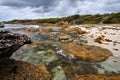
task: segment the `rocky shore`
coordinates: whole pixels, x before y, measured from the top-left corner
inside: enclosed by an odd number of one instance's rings
[[[25,35],[14,33],[7,31],[1,31],[0,34],[0,80],[34,80],[32,79],[37,80],[49,80],[51,79],[51,75],[50,74],[47,70],[45,65],[43,64],[33,64],[21,61],[17,61],[12,59],[10,59],[10,57],[13,53],[14,52],[18,49],[25,44],[29,44],[31,43],[31,39]]]
[[[0,34],[0,65],[0,80],[111,80],[119,80],[119,72],[112,71],[110,67],[114,65],[119,64],[119,61],[113,60],[110,59],[114,57],[115,57],[114,52],[114,51],[119,52],[119,49],[114,48],[112,51],[110,46],[110,48],[109,49],[109,44],[114,44],[111,46],[116,47],[119,46],[119,41],[110,38],[105,35],[109,34],[107,35],[112,35],[115,33],[108,33],[104,31],[108,31],[107,30],[96,27],[86,27],[64,26],[58,27],[48,26],[50,27],[45,26],[47,27],[33,28],[19,29],[15,30],[14,28],[13,32],[19,32],[17,33],[13,33],[8,31],[1,31]],[[100,32],[93,33],[98,30],[101,31],[100,35],[96,35]],[[107,65],[107,68],[102,65],[105,61],[105,66]],[[111,60],[112,64],[109,64],[110,60]],[[119,29],[116,29],[118,33]],[[25,34],[19,34],[18,33],[23,33]]]

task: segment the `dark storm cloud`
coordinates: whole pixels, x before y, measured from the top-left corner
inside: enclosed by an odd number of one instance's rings
[[[96,14],[101,13],[99,14],[108,13],[120,12],[120,0],[0,0],[0,15],[1,13],[0,18],[0,20],[4,20],[19,19],[23,19],[38,18],[42,18],[55,17],[59,17],[71,15],[78,14]]]
[[[5,6],[16,7],[20,8],[20,7],[24,8],[22,7],[40,7],[41,6],[47,8],[50,6],[56,5],[55,4],[56,0],[2,0],[1,3],[1,5]]]

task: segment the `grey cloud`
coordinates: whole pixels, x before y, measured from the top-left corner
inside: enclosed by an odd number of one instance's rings
[[[33,18],[31,19],[42,18],[55,17],[59,17],[71,15],[78,14],[96,14],[101,13],[99,14],[108,13],[120,12],[120,0],[0,0],[0,8],[1,6],[0,15],[1,13],[0,18],[3,20],[20,19],[28,19]]]
[[[40,7],[41,6],[47,8],[50,6],[56,5],[54,4],[58,1],[56,0],[50,0],[52,1],[48,0],[2,0],[0,4],[4,6],[16,7],[20,8],[20,7],[24,8],[22,7]]]
[[[54,9],[48,8],[44,8],[43,10],[43,7],[39,7],[39,8],[33,10],[33,12],[38,13],[45,13],[50,12]]]

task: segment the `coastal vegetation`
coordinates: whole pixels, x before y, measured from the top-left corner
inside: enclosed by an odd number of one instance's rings
[[[91,14],[84,15],[80,15],[78,14],[70,16],[59,18],[52,18],[38,19],[29,19],[25,20],[27,19],[23,20],[14,20],[6,22],[4,23],[9,23],[16,24],[20,23],[21,24],[62,24],[60,23],[64,24],[64,22],[67,24],[119,24],[120,22],[120,12],[118,13],[105,14],[101,14],[89,15]]]

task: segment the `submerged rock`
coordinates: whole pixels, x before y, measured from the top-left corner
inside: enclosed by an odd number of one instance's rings
[[[91,74],[89,75],[81,75],[71,79],[72,80],[120,80],[120,75],[95,75]]]
[[[0,59],[0,80],[51,80],[51,76],[49,72],[47,70],[45,65],[43,64],[38,64],[38,65],[27,63],[28,62],[17,61],[9,59]]]
[[[67,78],[64,72],[64,71],[61,66],[58,66],[56,67],[52,70],[53,76],[52,80],[67,80]]]
[[[22,31],[29,33],[35,33],[39,34],[44,33],[45,34],[54,32],[53,31],[53,29],[51,28],[45,28],[41,29],[25,29]]]
[[[51,44],[50,44],[43,42],[34,42],[36,43],[28,44],[27,44],[23,46],[14,53],[11,57],[12,58],[17,60],[21,60],[26,61],[31,63],[35,63],[38,64],[43,63],[47,65],[51,62],[56,61],[58,59],[57,55],[54,50]]]
[[[41,31],[38,29],[25,29],[22,31],[26,32],[33,33],[39,33]]]
[[[44,29],[41,31],[45,33],[49,33],[53,32],[52,28],[47,28],[49,29]]]
[[[92,65],[94,64],[86,63],[74,63],[68,60],[62,60],[58,62],[62,67],[64,71],[65,75],[66,73],[67,78],[71,78],[76,75],[89,74],[97,74],[98,72],[98,70]],[[76,62],[76,61],[75,60],[75,62]]]
[[[99,47],[95,46],[92,46],[80,44],[73,43],[69,43],[67,44],[63,44],[61,47],[62,51],[63,49],[63,54],[65,54],[69,56],[76,57],[74,58],[81,59],[87,61],[102,61],[109,57],[110,56],[112,56],[112,52],[104,48]]]
[[[22,45],[31,43],[31,42],[30,38],[25,35],[18,34],[14,33],[11,33],[7,31],[1,31],[0,34],[0,58],[9,57],[13,54],[12,53],[22,46]]]

